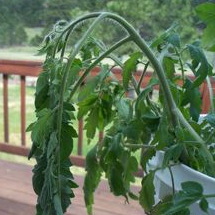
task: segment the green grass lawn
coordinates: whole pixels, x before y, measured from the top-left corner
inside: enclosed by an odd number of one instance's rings
[[[10,84],[9,87],[8,91],[9,97],[9,134],[10,132],[9,140],[10,138],[10,143],[17,145],[21,145],[21,136],[20,132],[21,128],[20,126],[21,122],[20,111],[20,89],[19,85]],[[35,88],[33,87],[26,87],[26,126],[27,126],[35,120],[34,105],[34,96]],[[98,138],[96,138],[89,144],[88,145],[86,137],[84,137],[83,146],[83,155],[86,155],[89,150],[94,146],[97,141]],[[2,142],[4,138],[3,123],[3,104],[1,101],[0,106],[0,139]],[[31,145],[31,142],[30,133],[26,133],[26,142],[28,147],[32,146]],[[74,148],[73,153],[77,155],[77,139],[75,139],[74,142]],[[3,101],[3,93],[2,84],[0,87],[0,100]],[[74,120],[74,125],[77,130],[78,127],[78,122]]]

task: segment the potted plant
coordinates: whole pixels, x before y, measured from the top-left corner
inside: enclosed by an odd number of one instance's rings
[[[211,177],[215,177],[215,171],[213,151],[214,131],[214,114],[209,114],[203,122],[198,124],[201,102],[200,98],[199,87],[207,77],[212,75],[212,69],[199,45],[195,43],[182,48],[180,40],[173,26],[149,45],[129,23],[121,17],[115,14],[104,12],[96,12],[81,17],[69,23],[62,21],[58,22],[50,33],[45,39],[45,46],[39,51],[46,54],[46,59],[43,65],[43,71],[38,78],[35,96],[35,103],[37,120],[29,126],[33,144],[28,158],[35,156],[37,163],[33,170],[33,187],[38,196],[37,207],[37,215],[63,215],[70,203],[70,199],[74,197],[73,188],[77,187],[70,169],[71,163],[69,157],[73,148],[73,139],[78,136],[73,126],[74,119],[85,117],[86,121],[85,129],[89,141],[95,136],[96,130],[105,131],[105,138],[90,150],[86,158],[86,175],[83,189],[85,194],[85,201],[88,213],[92,214],[93,194],[104,172],[107,179],[112,193],[117,196],[124,196],[127,201],[131,198],[139,201],[146,214],[161,215],[189,214],[189,207],[192,203],[200,201],[200,205],[203,211],[208,211],[208,203],[207,198],[213,198],[214,194],[204,193],[202,186],[193,179],[182,183],[181,190],[176,190],[174,183],[176,171],[172,169],[179,163],[183,163],[188,166]],[[101,41],[91,38],[93,32],[105,19],[112,20],[116,27],[120,26],[128,35],[108,48]],[[168,193],[156,202],[154,181],[157,171],[169,169],[172,186],[172,194]],[[134,174],[138,169],[139,163],[135,155],[137,150],[141,151],[141,159],[140,164],[145,173],[142,182],[142,186],[138,195],[131,192],[130,185],[135,179]],[[131,54],[129,58],[124,62],[114,55],[114,50],[129,42],[133,42],[139,50]],[[69,48],[69,38],[78,25],[91,20],[89,27],[78,42]],[[117,80],[111,70],[113,66],[103,65],[102,60],[109,57],[114,61],[114,65],[122,68],[122,84]],[[146,168],[156,153],[161,151],[165,152],[162,165],[151,168]],[[149,64],[154,70],[154,74],[146,88],[142,90],[141,85],[146,71]],[[144,68],[140,80],[136,80],[133,75],[136,69],[137,64],[143,64]],[[193,81],[184,76],[186,69],[183,62],[187,62],[195,77]],[[137,97],[132,99],[126,97],[125,92],[132,86],[135,90]],[[151,93],[156,85],[160,86],[159,95],[156,101],[151,98]],[[96,66],[100,66],[100,73],[94,77],[89,77],[90,72]],[[189,53],[191,61],[182,59],[184,51]],[[182,76],[177,76],[177,70],[181,70]],[[180,78],[182,82],[182,86],[177,83]],[[75,111],[78,106],[77,116]]]

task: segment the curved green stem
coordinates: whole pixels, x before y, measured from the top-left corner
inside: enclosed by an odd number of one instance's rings
[[[179,57],[179,62],[181,69],[182,76],[183,84],[185,83],[185,73],[183,63],[181,57],[181,53],[176,49],[178,48],[174,48],[174,49],[176,53]]]
[[[68,39],[72,31],[75,27],[78,24],[84,21],[89,19],[96,18],[102,14],[101,12],[94,12],[96,13],[91,13],[80,17],[73,21],[69,24],[68,25],[61,33],[61,35],[59,35],[58,39],[55,45],[55,47],[53,53],[53,57],[55,56],[56,52],[58,46],[60,41],[66,32],[67,34],[66,38],[67,37],[65,42],[67,42]],[[65,47],[64,46],[64,50],[63,52],[65,51]]]
[[[208,194],[203,196],[206,198],[215,198],[215,194]]]
[[[61,58],[62,59],[63,59],[65,52],[67,43],[70,35],[73,29],[71,27],[70,31],[69,29],[65,37],[63,47],[61,51],[61,56],[60,54]]]
[[[143,79],[147,71],[149,64],[149,60],[145,65],[144,69],[139,80],[137,87],[138,92],[140,93],[140,90]]]

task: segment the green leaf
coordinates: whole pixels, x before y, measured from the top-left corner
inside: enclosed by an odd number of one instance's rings
[[[168,207],[165,212],[164,215],[169,215],[176,214],[182,211],[184,211],[185,208],[187,208],[194,203],[203,198],[203,188],[199,183],[192,181],[188,181],[181,184],[182,190],[183,191],[179,191],[173,198],[173,204]]]
[[[172,135],[169,130],[169,123],[167,119],[167,116],[165,114],[161,117],[160,122],[158,128],[155,134],[154,138],[152,142],[152,144],[154,144],[158,143],[157,145],[157,149],[161,150],[166,146],[168,146],[172,144],[174,140]]]
[[[201,107],[202,103],[201,98],[201,94],[198,88],[193,88],[193,84],[191,80],[187,79],[186,79],[183,87],[185,90],[184,94],[183,95],[183,100],[181,102],[181,106],[187,106],[185,105],[190,104],[189,111],[191,116],[193,120],[197,122],[199,118],[199,116],[201,112]]]
[[[123,134],[118,133],[117,134],[113,136],[110,147],[109,147],[108,151],[107,158],[110,158],[110,160],[114,160],[113,161],[117,159],[117,157],[119,157],[121,155],[122,151],[123,148],[121,143],[122,135]]]
[[[183,145],[181,144],[175,144],[177,145],[172,145],[171,147],[167,149],[165,153],[163,162],[162,166],[163,168],[167,167],[169,163],[172,159],[172,161],[177,161],[179,158],[183,150]]]
[[[124,186],[128,192],[130,189],[130,182],[135,182],[135,178],[134,174],[138,171],[138,164],[137,159],[133,156],[130,155],[132,154],[127,151],[124,151],[121,156],[121,163],[123,167],[124,171],[123,176],[124,174]]]
[[[143,123],[141,119],[135,119],[128,123],[128,125],[123,128],[122,129],[123,135],[128,138],[127,139],[135,144],[139,144],[140,141],[144,141],[145,145],[150,139],[150,133],[148,127]]]
[[[56,132],[52,132],[54,133],[51,133],[49,143],[48,141],[47,154],[47,159],[51,156],[56,147],[58,143],[57,136]]]
[[[181,44],[180,43],[180,38],[179,34],[175,33],[171,33],[169,36],[168,38],[167,36],[167,41],[174,46],[178,48],[180,48]]]
[[[155,203],[154,194],[155,196],[155,188],[153,183],[154,179],[154,172],[150,172],[149,174],[145,175],[142,181],[142,187],[140,192],[139,201],[140,205],[142,206],[145,211],[145,212],[149,212],[152,208]]]
[[[119,117],[120,117],[124,120],[130,121],[129,120],[131,119],[132,115],[131,107],[131,103],[128,99],[124,98],[121,98],[117,101],[116,106],[118,113]]]
[[[172,60],[174,59],[168,57],[164,57],[162,62],[163,64],[164,72],[165,70],[168,79],[173,80],[174,77],[175,79],[175,60]]]
[[[107,65],[103,65],[101,68],[101,70],[97,76],[93,77],[89,77],[89,78],[87,82],[82,88],[79,93],[78,98],[79,102],[83,101],[85,99],[93,93],[102,82],[103,82],[110,70],[109,71],[109,66]]]
[[[141,52],[136,52],[131,55],[130,56],[130,57],[124,64],[122,76],[123,78],[123,85],[125,89],[128,89],[128,85],[130,80],[131,80],[132,75],[133,74],[131,73],[136,71],[136,66],[138,62],[139,59],[143,56]]]
[[[202,185],[194,181],[188,181],[183,183],[182,182],[181,186],[184,192],[189,193],[187,194],[192,194],[203,195],[203,189]]]
[[[31,138],[34,143],[39,147],[41,147],[44,143],[46,139],[49,135],[50,131],[52,127],[52,123],[53,117],[52,110],[48,109],[44,109],[37,113],[37,115],[38,119],[31,128],[32,129]]]
[[[146,97],[153,89],[153,87],[159,84],[159,82],[157,78],[151,78],[149,82],[145,88],[143,89],[138,97],[138,100],[142,100],[146,99]]]
[[[86,134],[87,138],[92,139],[94,138],[96,131],[99,115],[99,110],[97,106],[96,108],[92,109],[89,115],[86,120],[86,125],[85,123],[84,129],[86,130]]]
[[[189,52],[192,60],[192,64],[190,65],[189,66],[193,72],[196,77],[196,78],[193,83],[192,88],[195,88],[201,85],[207,76],[211,74],[212,72],[212,66],[209,64],[205,55],[201,48],[198,45],[194,44],[190,44],[192,45],[187,45],[188,47]]]
[[[61,204],[63,213],[65,213],[67,209],[71,203],[71,201],[70,199],[75,197],[75,196],[72,189],[75,188],[79,187],[78,186],[73,180],[74,180],[73,174],[71,173],[70,168],[72,165],[69,157],[62,162],[62,160],[60,165],[61,171],[61,173],[59,178],[61,187],[60,189],[61,191]]]
[[[196,11],[200,19],[206,22],[207,23],[213,22],[215,19],[215,4],[211,2],[207,2],[202,4],[201,4],[196,7]]]
[[[75,129],[70,125],[66,124],[62,124],[61,137],[61,141],[60,154],[61,160],[63,160],[67,159],[70,155],[73,149],[73,138],[77,138],[78,136]]]
[[[49,87],[48,72],[41,72],[37,80],[36,88],[35,99],[35,105],[36,109],[41,110],[43,108],[47,107],[47,105],[46,105],[49,100],[48,91],[49,91]]]
[[[26,132],[28,132],[32,131],[34,126],[36,122],[31,123],[26,129]]]
[[[109,177],[109,183],[111,191],[112,192],[115,194],[113,195],[120,196],[120,195],[125,196],[126,194],[126,192],[123,181],[123,168],[122,164],[118,162],[114,162],[112,166],[111,165],[108,173]]]
[[[147,162],[155,156],[156,152],[157,151],[153,148],[147,148],[149,149],[145,149],[142,154],[141,157],[141,164],[142,168],[144,171],[147,170],[146,165],[147,167]]]
[[[180,193],[175,194],[173,201],[173,204],[165,211],[164,215],[171,215],[176,214],[185,210],[187,210],[188,207],[197,201],[201,198],[201,196],[197,194],[198,195],[190,193],[185,193],[181,191],[178,192]]]
[[[36,158],[37,162],[37,163],[34,167],[32,171],[33,173],[32,181],[34,192],[38,195],[40,195],[43,185],[45,176],[44,173],[47,166],[46,155],[44,154],[45,155],[38,157],[40,158]]]
[[[72,63],[68,77],[66,84],[66,90],[68,90],[71,86],[75,82],[82,67],[82,61],[79,59],[74,59],[73,63]]]
[[[36,87],[36,93],[37,95],[49,85],[48,82],[49,84],[48,79],[48,72],[44,72],[40,73],[40,74],[37,80]]]
[[[196,11],[200,19],[205,22],[206,26],[207,25],[205,29],[204,29],[202,41],[205,48],[210,51],[215,51],[215,39],[213,35],[213,34],[215,30],[215,4],[211,2],[208,2],[201,4],[196,7]]]
[[[78,103],[79,109],[78,108],[78,113],[77,117],[79,120],[89,112],[92,108],[95,103],[98,99],[98,95],[96,94],[91,94],[93,95],[89,95],[86,99],[81,102]]]
[[[208,201],[204,198],[203,197],[199,203],[199,205],[202,211],[205,211],[203,212],[208,213],[208,206],[209,208]]]
[[[84,180],[84,188],[83,186],[85,203],[86,205],[88,214],[92,214],[92,206],[94,203],[94,197],[93,195],[100,181],[102,173],[101,167],[99,165],[97,157],[97,144],[94,148],[89,151],[86,157],[86,169],[87,173]]]
[[[175,35],[175,30],[177,26],[178,25],[174,23],[171,27],[164,32],[156,38],[154,39],[150,45],[151,48],[155,48],[161,45],[166,41],[168,40],[168,39],[172,34]],[[178,42],[174,42],[174,39],[173,37],[172,41],[177,44]],[[175,41],[177,41],[177,39],[175,39]]]
[[[37,146],[33,141],[32,146],[28,155],[28,160],[30,160],[36,152],[38,150]]]
[[[166,211],[171,207],[173,203],[172,202],[172,195],[167,195],[169,196],[165,196],[158,204],[154,205],[153,209],[152,210],[152,214],[155,215],[161,215],[161,214],[163,215],[165,211]],[[186,214],[181,214],[184,215]]]
[[[215,25],[213,22],[212,24],[208,24],[206,28],[204,30],[203,37],[202,35],[202,40],[203,46],[204,46],[206,50],[213,52],[215,52],[215,39],[213,35],[213,34],[215,31]],[[215,19],[214,20],[215,22]]]
[[[63,109],[67,111],[75,111],[75,108],[73,104],[69,102],[64,102],[63,105]]]
[[[133,193],[131,192],[128,193],[128,194],[130,198],[136,201],[139,200],[139,197]]]

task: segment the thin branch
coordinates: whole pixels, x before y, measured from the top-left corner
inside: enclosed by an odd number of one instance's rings
[[[144,69],[139,80],[137,87],[138,92],[140,93],[140,90],[143,79],[147,71],[148,67],[150,63],[149,61],[145,64]]]
[[[185,73],[183,63],[181,58],[181,54],[182,53],[178,52],[177,48],[174,49],[176,53],[179,57],[179,63],[181,68],[182,76],[183,84],[185,81]]]
[[[73,21],[62,31],[61,35],[59,35],[58,40],[56,42],[52,56],[53,57],[55,56],[57,48],[60,42],[60,41],[66,32],[67,34],[67,39],[68,39],[70,34],[77,24],[78,24],[86,20],[96,18],[102,14],[101,12],[94,12],[96,13],[91,13],[80,17]]]
[[[175,193],[175,186],[173,173],[171,167],[171,166],[168,167],[170,174],[171,178],[172,188],[173,196]]]
[[[124,144],[122,145],[128,148],[154,148],[156,147],[152,145],[142,144]]]

